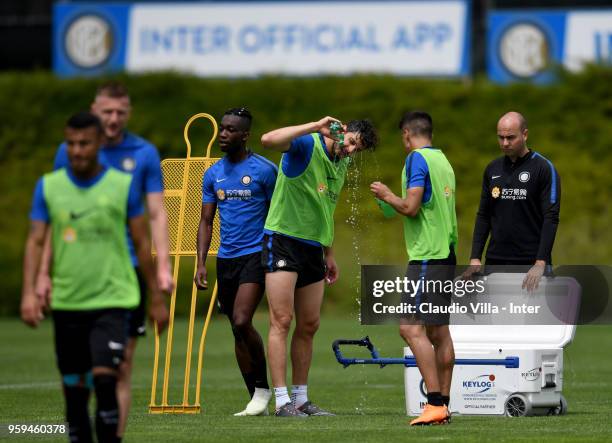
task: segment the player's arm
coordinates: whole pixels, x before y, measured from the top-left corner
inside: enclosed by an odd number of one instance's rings
[[[136,216],[130,217],[128,224],[131,236],[133,240],[140,268],[146,280],[150,295],[149,312],[150,319],[157,324],[159,332],[163,331],[168,321],[169,316],[164,297],[158,286],[151,253],[151,246],[149,236],[147,223],[144,215],[141,214]]]
[[[331,247],[324,247],[325,265],[326,265],[325,276],[325,281],[330,285],[334,283],[338,280],[339,276],[339,269],[335,260],[333,248]]]
[[[208,287],[207,282],[206,259],[210,247],[212,236],[214,218],[216,210],[216,203],[211,202],[207,203],[203,202],[201,209],[201,215],[197,235],[197,269],[194,281],[198,289],[204,290]]]
[[[160,164],[161,162],[157,149],[152,146],[146,152],[145,163],[144,188],[142,189],[146,196],[146,202],[149,218],[152,240],[156,250],[157,256],[157,279],[160,289],[165,292],[172,292],[174,285],[171,268],[169,254],[168,226],[167,213],[164,205],[163,190],[163,178]],[[143,184],[133,183],[134,186],[143,186]]]
[[[29,233],[26,241],[23,266],[23,277],[21,307],[21,317],[25,324],[35,328],[44,317],[42,309],[43,307],[35,292],[36,279],[44,245],[48,226],[46,222],[38,220],[32,220]]]
[[[384,184],[380,182],[373,182],[370,187],[375,197],[392,206],[395,211],[405,216],[412,217],[416,217],[421,207],[421,203],[424,192],[424,188],[423,186],[407,188],[407,194],[405,198],[400,197],[396,195]]]
[[[157,279],[160,289],[166,292],[172,292],[174,284],[172,276],[169,254],[168,225],[167,216],[164,204],[162,192],[147,193],[146,199],[152,238],[157,255]]]
[[[406,159],[405,171],[406,175],[407,190],[405,199],[396,195],[385,185],[379,182],[375,182],[371,185],[371,189],[375,196],[392,207],[397,212],[408,217],[416,217],[421,207],[425,186],[429,173],[428,165],[421,153],[414,151]]]
[[[473,234],[472,247],[470,259],[470,265],[463,274],[463,278],[470,278],[476,273],[481,271],[482,264],[481,259],[491,228],[491,212],[490,189],[490,179],[491,173],[488,166],[483,174],[481,197],[478,210],[476,216]]]
[[[280,128],[266,133],[262,136],[261,141],[262,144],[265,148],[280,152],[286,152],[290,147],[291,141],[294,139],[307,134],[315,132],[319,132],[329,138],[333,138],[329,129],[329,125],[333,122],[339,122],[339,120],[335,118],[327,116],[315,122],[306,123],[301,125]]]
[[[540,204],[543,217],[542,229],[537,256],[537,260],[547,262],[550,260],[555,238],[559,223],[560,214],[561,185],[559,176],[554,168],[547,168],[542,177],[543,184],[541,185],[540,200]]]
[[[51,276],[52,258],[51,231],[48,228],[45,238],[40,265],[36,281],[35,291],[43,307],[46,307],[50,305],[52,286]]]
[[[534,265],[527,274],[523,283],[523,287],[529,291],[533,291],[537,289],[542,275],[544,274],[546,265],[550,260],[553,246],[559,222],[561,189],[559,176],[553,166],[544,170],[540,177],[541,182],[540,187],[540,205],[543,217],[539,247]]]

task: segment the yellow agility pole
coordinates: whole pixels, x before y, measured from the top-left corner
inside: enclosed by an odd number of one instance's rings
[[[187,340],[186,357],[183,388],[183,398],[181,404],[169,404],[168,398],[176,303],[180,262],[181,257],[195,257],[197,252],[196,240],[200,217],[202,196],[201,184],[203,175],[220,158],[210,158],[211,148],[218,134],[217,122],[210,114],[200,113],[191,117],[187,122],[184,129],[184,137],[188,154],[185,159],[166,159],[161,162],[164,184],[164,202],[168,215],[170,254],[173,258],[173,277],[175,285],[170,302],[170,316],[166,341],[161,405],[156,401],[160,353],[160,337],[156,326],[152,385],[149,412],[154,414],[171,413],[193,414],[201,412],[200,397],[201,375],[206,336],[217,294],[217,284],[215,283],[199,344],[195,402],[190,404],[189,393],[193,340],[197,299],[197,288],[192,279],[192,288]],[[188,130],[192,123],[199,118],[207,118],[213,125],[213,135],[207,147],[206,157],[192,157]],[[220,244],[219,221],[216,215],[213,225],[213,232],[208,256],[216,256]]]

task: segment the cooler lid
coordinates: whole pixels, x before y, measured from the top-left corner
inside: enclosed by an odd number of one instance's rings
[[[483,325],[453,325],[453,318],[451,314],[451,334],[456,345],[462,348],[477,348],[501,346],[505,347],[542,348],[562,348],[572,341],[575,333],[576,325],[572,324],[538,325],[528,324],[521,324],[521,317],[516,317],[516,324],[506,325],[487,324]],[[563,304],[562,319],[577,319],[580,306],[580,286],[575,279],[568,277],[556,277],[551,279],[542,278],[535,296],[543,296],[555,286],[562,287],[568,294],[563,298],[572,302]],[[520,291],[525,274],[517,273],[496,273],[483,277],[488,294],[494,294],[501,297],[505,294],[516,294],[517,288]],[[556,315],[559,315],[559,306],[555,306]]]

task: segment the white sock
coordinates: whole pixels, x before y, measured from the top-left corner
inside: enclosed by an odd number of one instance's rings
[[[275,387],[274,390],[276,405],[276,409],[280,408],[286,404],[291,402],[290,398],[289,397],[287,388],[286,386],[284,387]]]
[[[291,393],[291,400],[295,408],[298,408],[308,401],[307,390],[307,385],[293,385]]]

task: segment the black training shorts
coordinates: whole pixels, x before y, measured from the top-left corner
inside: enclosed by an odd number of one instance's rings
[[[52,314],[54,327],[56,356],[59,369],[62,374],[81,374],[90,371],[92,367],[104,367],[116,369],[123,360],[128,331],[128,309],[111,308],[85,311],[67,311],[55,310]]]
[[[296,288],[300,288],[322,280],[325,276],[326,269],[323,250],[322,246],[314,246],[294,238],[278,234],[269,235],[265,233],[263,241],[263,247],[261,257],[261,262],[266,272],[286,271],[298,273]]]
[[[253,253],[233,258],[217,258],[217,265],[218,305],[221,312],[227,315],[232,315],[235,299],[239,286],[244,283],[256,283],[264,286],[265,282],[265,275],[261,263],[260,252]]]
[[[449,287],[455,276],[456,257],[453,248],[446,259],[410,260],[405,276],[411,281],[421,281],[419,290],[414,293],[402,293],[402,302],[414,306],[415,314],[407,316],[407,320],[416,320],[420,323],[427,325],[448,325],[450,315],[448,311],[452,297],[452,291],[444,291]]]

